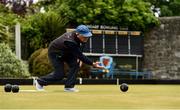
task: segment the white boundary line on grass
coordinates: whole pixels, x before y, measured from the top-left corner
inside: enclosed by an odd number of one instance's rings
[[[128,109],[124,108],[117,109],[119,108],[115,109],[108,108],[106,109],[89,109],[83,108],[75,109],[71,108],[73,109],[14,109],[10,108],[8,109],[1,109],[0,110],[9,110],[10,109],[11,110],[180,110],[177,108],[172,109],[174,108],[171,109],[157,109],[159,108],[155,109],[157,108],[148,109],[144,108],[145,109],[137,109],[139,108],[131,109],[126,108]]]

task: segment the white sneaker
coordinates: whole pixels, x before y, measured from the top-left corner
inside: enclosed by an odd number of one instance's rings
[[[67,92],[79,92],[79,90],[75,88],[64,88],[64,91]]]
[[[37,91],[45,91],[43,87],[43,86],[38,83],[37,79],[34,79],[34,84],[36,88]]]

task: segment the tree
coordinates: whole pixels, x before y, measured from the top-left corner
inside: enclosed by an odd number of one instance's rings
[[[44,13],[38,13],[31,16],[28,16],[22,23],[22,38],[23,36],[28,44],[27,48],[28,47],[30,51],[29,50],[28,56],[36,50],[40,48],[43,48],[48,47],[49,43],[56,38],[65,32],[65,28],[67,21],[56,13],[51,11]]]
[[[3,5],[0,4],[0,43],[4,43],[8,44],[14,51],[14,28],[17,22],[19,22],[21,18],[15,14],[13,13],[9,10]]]
[[[172,10],[173,16],[180,16],[180,10],[179,12],[180,8],[180,1],[175,1],[177,2],[173,2],[169,4],[169,9]]]
[[[143,0],[150,3],[151,3],[152,7],[153,5],[154,7],[153,11],[156,12],[157,10],[156,9],[160,8],[160,12],[161,12],[160,16],[179,16],[180,14],[179,9],[180,11],[180,0]]]
[[[80,0],[82,1],[76,0],[66,0],[68,1],[64,2],[61,0],[57,0],[54,4],[50,5],[50,10],[54,10],[58,13],[59,13],[64,17],[69,20],[68,24],[72,26],[74,25],[75,26],[79,24],[96,24],[106,25],[127,26],[131,29],[136,30],[145,30],[152,26],[157,25],[159,23],[157,18],[155,17],[150,9],[150,5],[151,6],[149,2],[145,2],[141,0],[119,0],[121,1],[113,0]]]

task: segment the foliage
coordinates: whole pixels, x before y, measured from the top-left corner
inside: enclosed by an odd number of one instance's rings
[[[180,0],[179,1],[170,3],[169,7],[172,11],[174,16],[180,16],[180,10],[179,12],[180,8]]]
[[[29,67],[29,72],[32,73],[33,73],[33,62],[35,59],[35,57],[36,59],[38,55],[39,56],[43,49],[44,48],[42,48],[37,50],[29,57],[28,61]]]
[[[161,16],[172,16],[173,14],[173,13],[169,8],[168,6],[164,5],[162,5],[161,8]]]
[[[8,8],[6,9],[9,10],[18,15],[22,16],[23,17],[28,13],[34,12],[36,10],[31,7],[33,7],[33,3],[32,5],[33,1],[31,0],[10,0],[12,1],[8,0],[1,0],[0,3],[1,3]]]
[[[28,61],[29,61],[29,70],[32,76],[42,76],[47,74],[51,72],[53,69],[48,59],[47,50],[47,48],[45,49],[42,48],[34,52],[31,56]]]
[[[41,76],[46,75],[53,71],[53,68],[48,58],[48,49],[46,48],[43,48],[39,49],[32,54],[28,61],[29,63],[29,70],[32,76]],[[78,75],[78,76],[83,77],[88,77],[89,75],[89,66],[85,64],[83,64]],[[65,77],[68,71],[68,67],[66,63],[65,64],[64,69],[65,73]]]
[[[149,8],[150,8],[150,4],[146,2],[144,2],[137,0],[131,0],[133,1],[125,2],[123,6],[124,7],[118,9],[119,11],[118,18],[121,18],[121,22],[118,23],[120,24],[124,24],[122,25],[127,26],[131,29],[129,30],[142,30],[142,31],[153,27],[154,26],[159,24],[158,20],[152,13]]]
[[[20,78],[25,77],[29,77],[30,75],[28,71],[28,68],[26,64],[25,64],[20,60],[16,57],[16,56],[11,50],[5,43],[0,43],[0,77],[13,77],[11,78],[22,77]]]
[[[14,46],[14,37],[15,39],[14,34],[14,29],[15,25],[21,18],[19,17],[15,14],[14,14],[2,5],[0,3],[0,43],[2,43],[3,42],[8,44],[13,50]]]
[[[113,0],[80,0],[82,1],[76,0],[66,0],[68,1],[64,2],[61,0],[57,0],[55,3],[50,6],[49,10],[54,10],[58,13],[59,13],[65,18],[69,20],[69,24],[71,25],[86,24],[95,24],[106,25],[127,26],[132,30],[145,30],[151,27],[151,26],[158,25],[158,19],[155,17],[150,9],[150,3],[146,2],[144,2],[141,0],[119,0],[121,1]]]
[[[35,51],[36,50],[40,48],[48,47],[48,46],[50,42],[51,41],[59,36],[63,33],[65,32],[65,28],[66,24],[67,21],[56,13],[54,12],[50,12],[50,11],[46,13],[38,13],[34,15],[30,16],[27,17],[22,23],[22,37],[23,37],[29,42],[29,46],[28,46],[30,51],[29,55]]]
[[[179,9],[180,11],[180,0],[143,0],[150,3],[152,3],[150,4],[155,6],[155,8],[160,8],[161,13],[160,16],[179,16],[180,14]]]
[[[0,24],[2,24],[6,26],[13,26],[14,25],[22,19],[17,15],[13,13],[5,7],[4,6],[0,4]]]

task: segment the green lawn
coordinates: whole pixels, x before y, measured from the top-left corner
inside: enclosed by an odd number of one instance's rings
[[[18,93],[5,93],[3,89],[3,86],[0,86],[0,109],[12,109],[10,108],[17,109],[61,109],[97,109],[159,109],[157,110],[162,109],[162,110],[167,109],[180,109],[180,85],[129,85],[129,91],[125,93],[124,93],[119,90],[119,86],[115,85],[79,85],[75,86],[81,91],[77,93],[67,93],[63,91],[63,86],[61,85],[57,86],[59,85],[53,86],[52,85],[45,87],[46,91],[45,92],[27,91],[25,90],[32,90],[35,88],[32,86],[20,86],[21,91]]]

